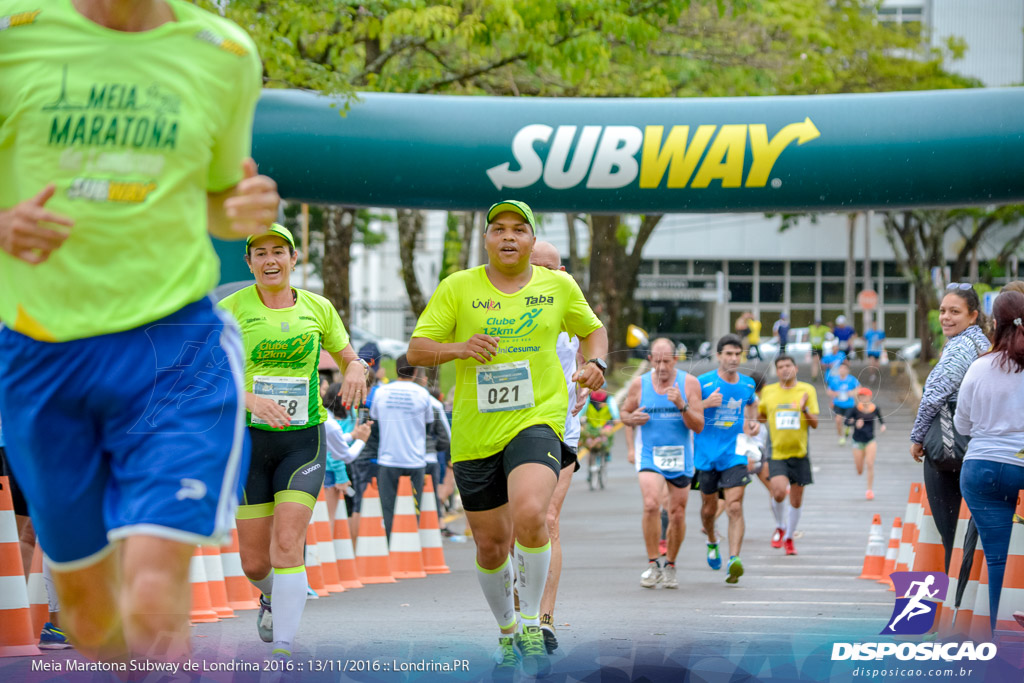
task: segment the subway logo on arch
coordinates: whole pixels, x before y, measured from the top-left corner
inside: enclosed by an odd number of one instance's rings
[[[801,122],[790,123],[770,137],[765,124],[688,125],[662,126],[589,125],[585,126],[561,125],[556,128],[542,124],[530,124],[520,129],[513,138],[511,152],[518,169],[511,171],[512,161],[487,169],[486,174],[497,189],[529,187],[541,181],[550,189],[571,189],[583,184],[589,189],[619,189],[638,182],[641,189],[656,189],[663,184],[670,189],[709,188],[714,182],[724,188],[762,188],[767,185],[775,163],[794,142],[798,147],[821,136],[820,132],[808,117]],[[543,159],[535,147],[539,143],[549,146]]]

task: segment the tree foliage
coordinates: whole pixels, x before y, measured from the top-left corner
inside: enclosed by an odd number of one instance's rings
[[[310,89],[355,98],[358,91],[512,96],[661,97],[795,95],[970,87],[978,83],[942,70],[942,58],[962,53],[964,46],[952,39],[941,49],[932,49],[918,32],[878,20],[879,0],[448,0],[403,0],[312,2],[297,0],[229,0],[225,13],[249,31],[261,49],[266,87]],[[591,278],[590,297],[607,303],[608,311],[631,311],[632,290],[615,284],[636,282],[644,234],[632,235],[620,217],[587,219],[593,249],[615,252],[576,256],[574,260],[615,264],[617,278]],[[443,273],[466,259],[446,249]],[[611,342],[622,345],[626,327]],[[411,216],[404,227],[423,224]],[[210,8],[212,0],[195,0]],[[401,250],[411,260],[412,249]],[[402,272],[413,273],[409,262]],[[419,299],[418,287],[409,296]]]

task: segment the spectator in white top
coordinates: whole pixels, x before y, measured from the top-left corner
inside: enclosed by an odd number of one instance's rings
[[[441,470],[439,458],[447,457],[447,452],[450,448],[451,436],[450,426],[443,405],[438,398],[436,393],[427,388],[428,380],[425,372],[418,372],[415,381],[426,389],[430,395],[430,401],[434,418],[433,422],[427,426],[425,447],[426,475],[431,477],[437,509],[441,509],[440,498],[438,491],[441,481]]]
[[[375,393],[370,411],[370,417],[377,422],[379,430],[378,465],[378,486],[386,533],[390,536],[399,479],[403,476],[410,476],[418,510],[426,465],[426,426],[435,421],[428,391],[414,381],[419,369],[407,363],[407,358],[404,354],[396,360],[397,381],[380,386]]]
[[[1018,493],[1024,485],[1024,384],[1024,294],[1015,291],[1003,291],[993,304],[994,343],[990,351],[970,365],[960,387],[954,423],[959,432],[971,437],[964,459],[960,479],[961,492],[972,514],[985,554],[989,578],[988,592],[991,626],[995,626]]]

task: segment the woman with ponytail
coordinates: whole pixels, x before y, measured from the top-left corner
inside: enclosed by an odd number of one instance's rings
[[[961,385],[954,423],[958,431],[971,437],[961,471],[961,490],[977,527],[988,568],[990,616],[993,629],[997,618],[999,600],[1018,494],[1024,485],[1024,393],[1024,295],[1016,291],[1002,291],[993,304],[994,343],[990,351],[970,366]]]

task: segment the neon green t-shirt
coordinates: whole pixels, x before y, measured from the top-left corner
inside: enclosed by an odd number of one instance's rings
[[[326,298],[295,287],[296,301],[293,306],[282,309],[269,309],[259,297],[256,286],[252,285],[224,298],[218,305],[230,313],[237,320],[242,333],[245,352],[245,390],[274,400],[287,409],[291,418],[290,431],[324,423],[328,416],[320,398],[318,369],[321,347],[330,352],[339,352],[349,344],[349,336],[335,308]],[[248,425],[259,428],[272,429],[248,412]]]
[[[556,350],[557,337],[562,330],[584,339],[602,325],[589,306],[575,281],[564,273],[534,266],[530,283],[513,295],[500,292],[488,279],[483,265],[451,275],[442,281],[432,296],[413,333],[413,337],[424,337],[440,342],[462,343],[478,333],[499,337],[499,352],[486,366],[475,360],[456,360],[456,377],[451,450],[453,462],[489,457],[501,451],[516,434],[532,425],[548,424],[562,439],[568,405],[565,379]]]
[[[54,183],[57,191],[45,208],[75,220],[68,239],[43,264],[32,266],[0,250],[0,320],[14,330],[43,341],[65,341],[127,330],[160,319],[203,297],[217,283],[219,263],[207,233],[207,193],[229,189],[242,179],[241,163],[250,153],[253,112],[261,87],[261,64],[253,42],[238,26],[182,0],[167,0],[177,20],[141,33],[118,32],[95,24],[78,13],[68,0],[0,0],[0,209],[8,209]]]
[[[831,331],[830,327],[823,325],[812,325],[809,326],[808,331],[809,341],[812,347],[816,349],[822,349],[827,336]]]

